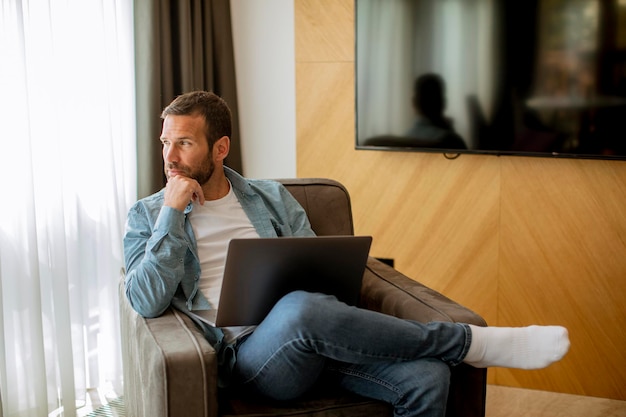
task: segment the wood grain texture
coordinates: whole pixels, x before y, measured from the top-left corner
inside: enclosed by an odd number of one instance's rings
[[[354,61],[354,11],[352,1],[339,0],[297,0],[295,6],[297,10],[294,17],[296,29],[295,37],[297,62],[329,62]]]
[[[565,392],[581,392],[586,395],[625,399],[626,380],[626,315],[624,303],[626,292],[626,178],[623,163],[607,161],[506,158],[502,162],[503,166],[500,275],[499,280],[499,322],[509,325],[524,325],[530,320],[539,324],[562,323],[570,329],[573,349],[563,362],[541,372],[498,370],[495,383],[552,390],[565,386]]]
[[[439,154],[355,150],[354,41],[353,0],[304,1],[295,0],[296,41],[296,83],[297,173],[299,177],[330,177],[343,183],[351,193],[357,234],[373,235],[372,256],[394,258],[397,269],[481,314],[492,325],[510,326],[557,323],[569,327],[573,347],[564,361],[541,371],[518,371],[496,368],[489,371],[490,383],[626,400],[626,336],[626,308],[623,304],[626,294],[626,162],[466,155],[450,161]]]

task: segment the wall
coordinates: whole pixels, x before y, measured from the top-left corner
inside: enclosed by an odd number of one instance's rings
[[[296,176],[295,75],[294,29],[294,4],[292,0],[231,0],[231,9],[237,78],[240,123],[242,143],[242,158],[244,175],[255,178],[288,178]]]
[[[438,154],[354,150],[354,0],[295,0],[297,174],[301,177],[332,177],[344,183],[351,193],[357,233],[374,236],[372,256],[395,258],[396,268],[481,314],[491,325],[518,326],[532,324],[562,324],[569,328],[573,348],[564,360],[544,370],[523,371],[494,368],[489,371],[490,383],[626,400],[626,335],[626,310],[623,306],[626,290],[626,162],[610,161],[464,155],[451,161]]]

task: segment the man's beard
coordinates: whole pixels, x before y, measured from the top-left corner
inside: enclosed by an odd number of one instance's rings
[[[166,165],[165,173],[169,180],[168,170],[173,169],[181,171],[184,176],[191,178],[197,181],[201,186],[208,182],[212,175],[215,169],[215,166],[212,160],[207,159],[196,169],[191,169],[190,167],[177,164],[178,163],[170,163]]]

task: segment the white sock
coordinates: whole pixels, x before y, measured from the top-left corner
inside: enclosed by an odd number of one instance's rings
[[[506,327],[482,327],[469,325],[472,333],[472,340],[467,354],[463,362],[478,368],[490,367],[494,366],[501,367],[527,369],[540,369],[562,359],[569,349],[570,345],[567,328],[557,326],[534,326],[514,328]]]

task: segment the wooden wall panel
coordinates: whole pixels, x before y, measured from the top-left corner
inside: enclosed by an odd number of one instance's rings
[[[337,62],[354,60],[354,11],[352,1],[338,0],[298,0],[295,5],[296,9],[294,18],[296,30],[295,37],[297,62]]]
[[[569,328],[573,348],[563,362],[540,372],[497,370],[496,383],[513,386],[530,386],[543,389],[582,393],[587,395],[624,399],[626,382],[626,313],[624,303],[626,292],[626,171],[624,162],[562,159],[503,158],[501,248],[499,288],[499,321],[508,325],[523,325],[531,321],[542,324],[561,323]]]
[[[626,324],[626,309],[623,305],[626,287],[626,162],[466,155],[451,161],[438,154],[354,150],[354,26],[352,0],[295,0],[296,43],[297,147],[297,172],[299,177],[330,177],[341,181],[351,192],[357,233],[373,235],[372,256],[395,258],[397,269],[481,314],[492,325],[515,325],[562,323],[570,329],[573,345],[567,359],[543,371],[517,371],[495,368],[489,371],[489,380],[500,384],[626,400],[626,343],[622,330]]]

